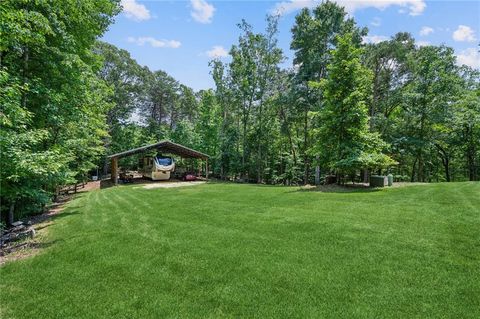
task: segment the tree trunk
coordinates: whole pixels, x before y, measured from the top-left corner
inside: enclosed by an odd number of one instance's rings
[[[468,170],[469,180],[472,181],[476,181],[477,179],[476,173],[475,158],[473,153],[472,152],[468,152],[467,157],[468,166]]]
[[[450,174],[449,166],[450,160],[450,156],[446,149],[439,144],[435,143],[435,145],[437,149],[443,165],[444,167],[446,181],[449,182],[451,181]]]
[[[283,107],[281,105],[280,109],[280,113],[283,120],[287,128],[286,130],[287,132],[287,136],[289,141],[290,147],[290,153],[292,154],[295,166],[297,163],[297,159],[295,149],[292,138],[292,133],[291,135],[290,127],[286,118]]]
[[[419,153],[417,159],[418,163],[417,170],[417,181],[422,182],[424,182],[424,175],[423,168],[424,170],[423,163],[423,157],[421,153]]]
[[[262,105],[262,101],[259,107],[259,128],[258,133],[259,131],[257,145],[258,145],[257,154],[257,183],[262,183],[263,181],[262,162],[263,164],[262,157],[262,136],[263,126],[262,109],[263,111]]]
[[[320,167],[318,163],[319,162],[319,158],[317,155],[316,160],[317,162],[315,170],[315,185],[320,185]]]
[[[261,155],[262,157],[261,148],[261,143],[259,140],[258,144],[257,159],[257,183],[262,183],[262,175],[261,170],[262,172],[261,165],[262,167],[262,162]]]
[[[11,226],[13,224],[14,220],[14,214],[15,206],[15,202],[12,202],[10,205],[9,211],[7,217],[7,225]]]
[[[245,163],[246,153],[246,134],[247,124],[246,120],[244,120],[243,125],[243,130],[242,149],[242,159],[241,176],[242,180],[244,180],[246,175]]]
[[[369,170],[368,169],[364,169],[363,172],[363,183],[368,183]]]
[[[416,167],[417,159],[415,159],[412,166],[411,177],[411,182],[414,182],[415,180],[415,171]]]
[[[221,135],[221,142],[220,146],[221,148],[221,154],[220,173],[221,179],[224,180],[226,179],[225,172],[226,168],[225,151],[225,145],[224,143],[226,134],[227,118],[227,110],[225,104],[226,104],[222,97],[222,103],[223,107],[222,112],[223,117],[222,118],[222,123],[220,137]]]
[[[444,162],[444,166],[445,170],[446,181],[449,182],[451,181],[450,176],[449,164],[449,160],[447,157]]]
[[[472,129],[471,128],[467,126],[465,135],[467,135],[469,140],[466,153],[469,179],[471,181],[475,181],[478,179],[477,172],[476,164],[476,160],[475,156],[476,150]]]
[[[309,179],[309,164],[307,156],[308,144],[308,115],[309,109],[308,104],[305,105],[304,120],[304,142],[302,156],[303,154],[304,164],[304,184],[307,184]]]

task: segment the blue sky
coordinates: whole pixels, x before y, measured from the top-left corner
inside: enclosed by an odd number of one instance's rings
[[[214,87],[208,63],[214,56],[229,61],[226,55],[232,44],[236,43],[240,34],[237,23],[244,19],[252,25],[257,32],[265,30],[265,15],[278,9],[282,14],[279,24],[279,44],[287,58],[283,66],[289,68],[292,64],[293,53],[289,48],[291,37],[290,30],[294,23],[295,16],[301,7],[313,6],[319,1],[309,0],[257,1],[223,1],[201,0],[169,1],[151,0],[147,1],[135,0],[121,0],[124,9],[102,39],[129,51],[134,59],[153,70],[164,70],[182,83],[196,90]],[[420,45],[433,44],[445,44],[454,48],[459,61],[476,68],[480,68],[480,56],[478,52],[480,35],[480,1],[374,0],[337,0],[354,17],[358,24],[369,28],[369,35],[364,41],[376,42],[387,38],[400,31],[410,32]]]

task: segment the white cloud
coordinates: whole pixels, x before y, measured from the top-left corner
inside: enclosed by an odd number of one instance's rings
[[[428,36],[430,34],[434,33],[434,29],[430,27],[426,26],[423,26],[420,31],[419,34],[422,36]]]
[[[380,42],[385,41],[389,39],[387,36],[376,35],[372,35],[370,36],[364,36],[363,39],[363,43],[370,44],[376,44]]]
[[[338,4],[345,7],[347,11],[351,14],[357,10],[371,7],[383,10],[390,6],[399,6],[408,8],[409,14],[413,16],[420,15],[424,10],[426,6],[425,0],[349,0],[333,0]],[[273,10],[273,13],[282,15],[290,13],[302,8],[307,7],[311,8],[318,5],[322,2],[318,0],[287,0],[276,4]]]
[[[457,30],[453,32],[453,39],[456,41],[462,42],[464,41],[468,42],[472,42],[476,41],[476,36],[475,38],[474,30],[468,26],[463,25],[459,25]]]
[[[215,9],[214,6],[208,3],[204,0],[190,0],[190,1],[192,8],[191,15],[195,21],[202,23],[211,23],[214,13]]]
[[[144,5],[140,4],[135,0],[121,0],[121,4],[123,8],[123,12],[125,13],[126,17],[137,21],[148,20],[151,18],[150,12]]]
[[[153,47],[158,48],[178,48],[181,46],[181,42],[174,40],[159,40],[152,37],[137,37],[139,38],[132,37],[128,37],[128,42],[138,44],[136,45],[142,46],[146,44],[148,44]]]
[[[210,50],[206,51],[206,55],[211,58],[218,58],[227,57],[228,55],[228,51],[224,48],[221,46],[212,46],[214,47]]]
[[[420,47],[427,46],[431,45],[432,44],[428,41],[418,41],[417,40],[416,45]]]
[[[468,49],[461,51],[460,54],[457,54],[457,63],[460,65],[465,65],[470,66],[470,67],[479,69],[480,67],[480,54],[477,48],[468,48]]]
[[[381,19],[379,17],[375,17],[370,24],[375,27],[379,27],[381,24]]]

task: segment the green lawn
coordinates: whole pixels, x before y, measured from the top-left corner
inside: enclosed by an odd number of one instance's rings
[[[296,188],[225,184],[212,184],[181,188],[145,190],[134,185],[89,192],[74,200],[48,229],[49,245],[42,253],[32,258],[8,263],[0,269],[0,318],[233,318],[242,317],[277,318],[480,318],[480,183],[452,183],[402,187],[369,192],[331,193],[300,191]]]

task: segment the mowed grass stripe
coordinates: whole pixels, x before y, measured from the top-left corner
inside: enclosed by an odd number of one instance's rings
[[[476,318],[480,314],[478,269],[479,261],[479,239],[478,182],[412,186],[371,192],[337,193],[303,192],[294,187],[276,187],[224,184],[209,184],[186,188],[149,190],[127,186],[92,192],[73,202],[63,218],[58,218],[49,235],[59,241],[35,258],[6,265],[0,269],[0,281],[5,292],[0,299],[7,315],[16,318],[54,318],[59,316],[80,318],[237,317],[284,318],[331,317],[380,318],[449,317]],[[38,309],[38,302],[49,303],[48,309]],[[20,294],[25,301],[18,302]]]

